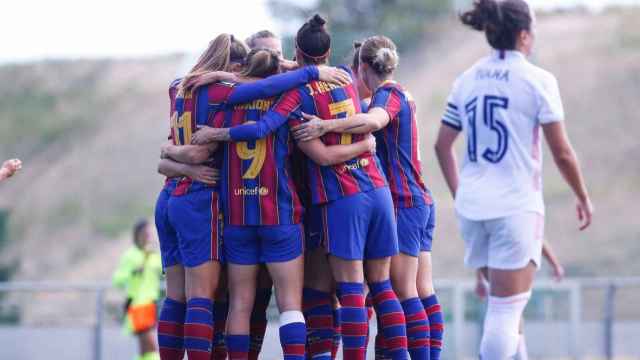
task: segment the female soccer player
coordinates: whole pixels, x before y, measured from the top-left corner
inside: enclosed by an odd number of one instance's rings
[[[392,258],[391,275],[394,290],[402,302],[405,315],[411,359],[439,358],[442,329],[442,322],[432,286],[430,253],[434,223],[432,198],[422,178],[418,144],[418,134],[415,104],[409,93],[392,79],[399,60],[395,44],[385,36],[376,36],[366,39],[360,49],[359,73],[366,87],[373,92],[368,112],[354,115],[343,121],[322,121],[307,115],[309,121],[294,129],[295,137],[304,141],[330,132],[349,133],[365,133],[374,131],[377,138],[379,156],[389,182],[395,208],[400,253]],[[433,319],[434,337],[432,352],[429,330],[429,319]],[[426,309],[432,314],[429,318]]]
[[[11,177],[22,168],[22,162],[18,159],[11,159],[5,161],[0,168],[0,181],[2,181],[10,177]]]
[[[160,283],[162,275],[161,261],[158,252],[151,249],[152,228],[147,220],[139,220],[133,228],[133,238],[134,246],[127,250],[122,256],[112,280],[115,287],[126,290],[127,296],[125,304],[126,318],[126,330],[134,333],[138,340],[139,346],[139,355],[138,360],[154,360],[159,358],[157,346],[154,337],[157,316],[156,303],[160,295]]]
[[[534,14],[524,0],[476,0],[472,9],[460,15],[462,23],[485,33],[488,42],[494,50],[490,56],[481,59],[456,79],[449,97],[436,145],[436,151],[445,179],[454,198],[462,235],[466,246],[465,263],[468,267],[485,270],[491,287],[480,350],[482,359],[506,359],[515,355],[518,343],[518,326],[523,311],[530,297],[534,274],[540,262],[543,239],[544,210],[541,179],[542,162],[540,132],[541,126],[558,167],[577,198],[576,208],[581,231],[591,224],[593,208],[573,149],[565,132],[563,108],[556,79],[552,74],[528,62],[534,43]],[[466,133],[467,142],[465,159],[459,174],[453,144],[462,130]]]
[[[363,260],[366,260],[366,276],[373,296],[378,299],[376,309],[382,320],[390,354],[395,360],[408,358],[404,313],[389,281],[390,257],[397,253],[397,237],[391,196],[386,180],[375,155],[368,152],[342,163],[331,166],[322,149],[323,145],[349,144],[363,139],[363,135],[336,134],[332,133],[317,139],[297,143],[309,158],[307,162],[310,179],[313,203],[322,207],[324,237],[333,274],[337,282],[337,295],[342,306],[340,311],[343,324],[350,324],[342,328],[344,357],[350,359],[363,359],[366,347],[367,315],[364,306],[364,277]],[[317,115],[323,119],[343,119],[360,111],[359,99],[353,84],[346,86],[332,86],[323,82],[314,81],[283,95],[272,109],[255,124],[239,126],[231,129],[209,129],[198,136],[196,143],[202,144],[211,141],[230,139],[236,141],[262,138],[291,119],[293,125],[298,124],[303,112]],[[317,14],[300,28],[296,37],[296,59],[301,65],[325,64],[329,56],[331,39],[324,26],[325,20]]]
[[[303,246],[302,219],[302,208],[291,177],[290,153],[292,145],[287,125],[265,138],[254,141],[227,143],[225,147],[222,187],[225,209],[224,247],[229,273],[230,307],[228,326],[227,344],[231,358],[246,358],[248,349],[249,320],[254,302],[257,272],[260,263],[265,263],[274,282],[278,306],[280,310],[280,335],[285,359],[304,358],[305,322],[301,310],[301,301],[303,268],[302,253]],[[275,100],[267,98],[231,107],[224,115],[224,126],[234,126],[257,120],[270,108]],[[248,68],[242,73],[243,77],[258,78],[270,75],[279,70],[279,55],[273,51],[262,49],[250,51]],[[332,164],[344,161],[373,148],[373,140],[365,140],[354,144],[323,147],[321,151]]]
[[[191,359],[208,358],[211,350],[211,328],[213,324],[213,306],[212,301],[220,273],[220,258],[218,190],[208,181],[197,181],[198,178],[183,177],[169,182],[158,198],[156,209],[156,218],[167,281],[167,297],[162,310],[159,331],[159,342],[163,359],[181,358],[185,348]],[[222,34],[212,41],[195,66],[184,79],[174,81],[170,89],[172,133],[173,146],[166,146],[162,152],[168,159],[161,160],[160,171],[171,178],[191,173],[181,174],[178,162],[199,164],[210,158],[212,148],[199,149],[190,145],[192,135],[196,132],[198,126],[208,124],[222,102],[239,103],[267,96],[273,96],[322,76],[326,79],[342,79],[343,75],[337,69],[309,67],[251,84],[218,83],[194,89],[191,84],[197,82],[200,76],[217,71],[232,71],[243,67],[247,51],[245,45],[228,34]],[[201,180],[212,180],[212,173],[203,175]],[[219,158],[214,163],[221,163]]]

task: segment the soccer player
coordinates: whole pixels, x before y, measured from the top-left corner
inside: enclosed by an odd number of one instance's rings
[[[309,67],[251,84],[217,83],[196,88],[192,85],[197,83],[202,75],[220,71],[234,71],[242,68],[247,54],[246,46],[229,34],[222,34],[212,41],[197,63],[185,78],[174,81],[170,89],[171,109],[171,138],[173,145],[163,147],[163,158],[159,166],[159,171],[171,179],[160,194],[156,207],[156,224],[159,233],[163,263],[167,277],[167,297],[160,315],[159,340],[162,359],[181,359],[185,348],[191,359],[209,358],[211,349],[213,318],[213,298],[220,272],[220,221],[218,189],[211,185],[216,173],[199,174],[203,167],[190,168],[197,169],[195,177],[185,177],[193,174],[184,169],[183,163],[201,164],[210,158],[214,144],[207,145],[204,149],[189,144],[198,127],[210,123],[223,100],[233,103],[239,103],[266,96],[273,96],[322,76],[329,79],[342,78],[341,72],[335,69]],[[221,162],[220,151],[210,166]]]
[[[22,164],[21,160],[17,159],[11,159],[5,161],[0,168],[0,181],[2,181],[10,177],[11,177],[22,168]]]
[[[313,204],[321,206],[324,237],[334,278],[337,282],[337,293],[341,306],[341,312],[344,357],[350,359],[364,359],[366,349],[367,315],[364,306],[364,265],[368,282],[373,296],[379,300],[375,305],[382,320],[390,355],[395,359],[408,359],[404,314],[400,304],[390,285],[389,277],[390,257],[397,253],[397,236],[391,195],[383,172],[375,155],[368,152],[342,163],[331,166],[323,145],[349,144],[362,140],[365,135],[356,135],[331,133],[319,139],[297,143],[309,159],[307,163]],[[298,125],[303,113],[318,115],[322,119],[343,119],[360,111],[360,102],[353,84],[346,86],[333,86],[323,82],[314,81],[304,86],[285,93],[271,110],[256,123],[228,129],[208,129],[197,143],[230,139],[234,141],[259,139],[276,130],[290,119],[292,125]],[[325,64],[329,56],[331,38],[324,26],[325,20],[316,14],[300,28],[296,36],[296,59],[301,65]]]
[[[138,360],[154,360],[159,359],[158,350],[154,337],[157,316],[156,303],[160,295],[160,283],[162,276],[162,268],[159,254],[151,248],[152,228],[147,220],[140,220],[135,225],[133,231],[133,238],[134,246],[128,249],[122,256],[118,266],[113,275],[112,281],[115,287],[125,290],[128,298],[125,303],[126,319],[125,325],[128,332],[132,332],[137,337],[139,345],[139,353]]]
[[[581,231],[591,224],[593,209],[575,153],[568,139],[564,124],[564,113],[557,82],[552,74],[530,63],[527,59],[533,49],[535,17],[525,0],[476,0],[472,9],[460,15],[462,23],[485,33],[486,38],[493,50],[490,55],[481,59],[456,79],[449,97],[436,144],[436,151],[445,179],[454,198],[462,235],[465,242],[465,264],[469,267],[486,271],[490,290],[479,355],[484,359],[508,359],[516,354],[519,339],[518,327],[522,313],[531,295],[531,288],[535,272],[540,263],[543,239],[544,209],[541,177],[542,163],[540,127],[544,133],[556,164],[577,198],[576,208]],[[464,132],[467,139],[465,159],[459,173],[452,145],[460,133]]]
[[[265,263],[274,281],[278,306],[280,310],[280,335],[285,359],[304,358],[305,338],[305,321],[301,312],[303,235],[301,226],[302,208],[291,177],[290,154],[292,145],[287,127],[283,126],[266,138],[253,141],[229,143],[225,145],[222,186],[225,210],[224,248],[228,265],[230,297],[230,311],[228,323],[227,345],[231,359],[247,358],[249,349],[249,321],[254,301],[257,272],[261,263]],[[274,104],[274,99],[267,98],[231,107],[224,113],[224,126],[234,126],[258,120]],[[259,78],[271,75],[279,70],[279,57],[275,51],[264,49],[250,51],[247,67],[241,76],[248,78]],[[366,139],[361,142],[348,145],[325,147],[320,151],[333,163],[341,162],[373,148],[373,140]]]
[[[392,79],[399,60],[395,44],[388,37],[375,36],[365,40],[359,50],[360,54],[359,73],[363,82],[373,93],[367,113],[357,114],[341,121],[323,121],[311,116],[305,116],[309,121],[294,129],[294,136],[303,141],[331,132],[346,133],[375,133],[378,145],[377,152],[389,183],[394,202],[400,253],[391,259],[391,276],[394,290],[402,302],[406,323],[411,359],[439,359],[442,330],[442,317],[434,293],[431,277],[431,260],[430,256],[434,219],[433,215],[434,209],[431,195],[422,178],[415,104],[410,94]],[[432,351],[429,329],[433,318],[434,338]],[[419,273],[419,262],[424,266]],[[429,318],[426,310],[432,310]]]

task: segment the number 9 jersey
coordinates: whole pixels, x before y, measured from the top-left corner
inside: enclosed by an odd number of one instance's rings
[[[528,62],[524,55],[517,51],[494,51],[491,55],[480,60],[456,79],[448,100],[442,123],[458,131],[464,131],[467,138],[466,154],[461,171],[456,196],[456,209],[460,215],[472,220],[486,220],[513,215],[526,210],[544,214],[541,177],[542,166],[540,125],[564,120],[564,113],[557,82],[552,74]]]

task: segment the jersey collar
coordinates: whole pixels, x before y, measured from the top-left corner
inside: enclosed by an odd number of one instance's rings
[[[496,59],[501,59],[501,53],[503,53],[504,54],[503,59],[520,59],[524,60],[526,59],[525,55],[521,52],[516,50],[494,50],[496,49],[492,50],[492,57]]]

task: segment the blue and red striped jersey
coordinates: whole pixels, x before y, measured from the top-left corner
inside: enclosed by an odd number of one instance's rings
[[[377,144],[377,153],[389,183],[395,207],[401,208],[418,206],[433,203],[430,193],[426,187],[422,178],[419,143],[419,135],[417,126],[415,102],[409,93],[396,83],[392,81],[386,81],[373,94],[369,109],[377,107],[385,110],[390,118],[389,124],[384,128],[374,133]]]
[[[169,89],[170,102],[171,106],[170,111],[170,127],[171,131],[170,138],[175,146],[180,146],[190,144],[193,133],[196,131],[198,126],[215,126],[214,121],[214,116],[219,109],[221,105],[229,96],[233,88],[232,84],[219,83],[203,86],[191,91],[178,92],[178,89],[181,79],[174,80]],[[183,177],[177,180],[177,184],[172,194],[177,196],[186,194],[190,190],[195,190],[195,188],[212,187],[212,186],[197,182],[187,177]],[[216,151],[212,160],[208,165],[215,167],[221,163],[222,151]],[[221,122],[218,127],[222,126]]]
[[[249,226],[298,224],[302,221],[303,211],[292,177],[291,156],[293,144],[288,125],[284,125],[264,138],[250,141],[228,142],[225,146],[222,181],[224,212],[228,223],[232,225]],[[259,99],[249,103],[232,106],[225,112],[224,127],[230,127],[258,121],[273,105],[275,99]]]
[[[322,204],[361,192],[365,192],[388,185],[376,155],[366,152],[346,162],[331,166],[318,166],[312,159],[307,159],[307,175],[313,204]],[[274,106],[273,111],[281,116],[289,119],[292,127],[302,122],[301,113],[313,114],[324,120],[341,119],[360,112],[360,103],[357,91],[352,83],[343,87],[319,81],[312,81],[306,85],[285,93]],[[366,135],[329,133],[320,137],[324,144],[328,146],[349,143],[363,140]]]

